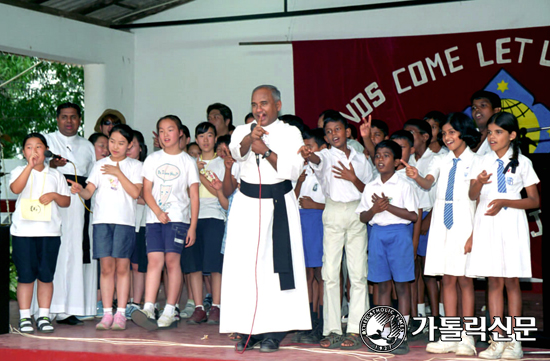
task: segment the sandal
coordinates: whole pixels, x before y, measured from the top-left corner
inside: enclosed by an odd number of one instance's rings
[[[331,333],[326,337],[320,340],[320,347],[322,348],[329,349],[333,349],[341,347],[342,337],[342,335],[337,334],[333,332],[334,333]],[[330,342],[326,345],[328,346],[323,346],[323,343],[326,343],[326,340]]]
[[[39,317],[36,321],[38,330],[41,332],[46,333],[50,333],[54,332],[54,328],[49,317],[43,316],[44,317]]]
[[[354,350],[358,349],[362,347],[362,342],[360,338],[359,334],[351,333],[347,333],[345,337],[342,340],[340,347],[340,349],[345,350]],[[347,341],[351,341],[352,343],[351,345],[347,346],[343,344]]]
[[[228,336],[230,340],[234,340],[238,341],[242,340],[242,336],[238,333],[230,333]]]
[[[32,319],[30,318],[21,318],[19,322],[19,328],[21,333],[34,333],[34,328],[32,324]]]

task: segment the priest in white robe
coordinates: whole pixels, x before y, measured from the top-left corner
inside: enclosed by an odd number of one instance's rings
[[[234,197],[229,215],[222,281],[220,333],[233,332],[243,334],[242,339],[237,345],[236,350],[248,350],[260,343],[260,352],[272,352],[278,350],[280,342],[289,330],[309,330],[311,326],[299,210],[291,182],[297,180],[303,168],[303,159],[297,151],[304,144],[300,131],[295,127],[284,123],[278,119],[278,113],[281,108],[280,94],[276,87],[262,84],[252,92],[252,112],[255,119],[253,123],[237,127],[233,133],[230,148],[233,158],[239,163],[241,187]]]

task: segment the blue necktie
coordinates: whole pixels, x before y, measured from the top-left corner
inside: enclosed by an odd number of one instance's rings
[[[505,193],[507,192],[505,178],[503,163],[503,161],[499,159],[497,159],[498,166],[497,173],[497,180],[498,192],[501,193]]]
[[[449,173],[447,188],[445,196],[444,217],[444,223],[447,229],[451,229],[453,225],[453,202],[452,204],[453,198],[454,186],[457,164],[460,159],[456,157],[453,161],[453,165]]]

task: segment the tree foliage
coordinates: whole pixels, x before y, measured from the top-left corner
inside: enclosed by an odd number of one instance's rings
[[[33,132],[48,133],[57,130],[56,117],[56,106],[62,103],[70,101],[79,105],[83,108],[84,92],[84,73],[82,67],[62,63],[43,61],[40,65],[8,84],[0,88],[0,132],[9,136],[11,141],[7,141],[3,136],[4,154],[6,158],[13,158],[21,147],[23,138],[29,133]],[[4,53],[0,53],[0,85],[40,61],[40,59]],[[81,128],[79,134],[83,133]]]

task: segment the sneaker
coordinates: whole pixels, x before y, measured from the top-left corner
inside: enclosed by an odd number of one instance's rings
[[[473,356],[477,354],[477,352],[475,346],[475,342],[473,336],[467,336],[463,330],[461,337],[461,341],[458,343],[456,351],[456,355],[459,356]]]
[[[136,309],[132,314],[132,321],[137,325],[144,328],[149,331],[152,331],[158,329],[158,325],[155,316],[154,312],[146,310]]]
[[[81,321],[93,320],[95,317],[95,315],[86,315],[84,316],[76,316],[77,319]]]
[[[209,312],[207,324],[218,325],[220,320],[220,308],[216,306],[212,306]]]
[[[113,315],[108,313],[105,313],[100,322],[96,325],[96,330],[109,330],[111,327],[113,323]]]
[[[203,304],[204,308],[206,311],[210,309],[212,305],[212,295],[209,293],[207,293],[203,301]]]
[[[522,349],[521,342],[520,342],[513,340],[513,341],[506,343],[506,346],[501,356],[501,358],[506,359],[520,359],[523,357],[523,353]]]
[[[102,301],[101,300],[97,302],[96,311],[95,319],[96,318],[102,318],[104,315],[104,310]]]
[[[496,342],[491,339],[490,341],[489,339],[489,347],[485,350],[479,353],[478,357],[480,358],[487,359],[500,359],[507,345],[507,342]]]
[[[114,317],[114,321],[112,325],[112,330],[125,330],[126,328],[126,322],[127,318],[122,314],[123,313],[117,312]]]
[[[437,342],[429,342],[426,347],[426,351],[429,353],[443,354],[444,353],[453,353],[457,351],[457,349],[459,342],[446,341],[442,341],[440,338]]]
[[[170,328],[176,326],[177,326],[177,321],[174,315],[175,314],[170,315],[166,315],[164,312],[160,317],[157,322],[158,328]]]
[[[133,303],[128,303],[125,312],[125,317],[127,320],[131,320],[131,315],[135,310],[139,310],[140,308],[138,304],[131,302]]]
[[[207,321],[207,318],[206,313],[202,308],[198,307],[196,307],[191,317],[187,320],[187,324],[194,325],[196,325]]]
[[[395,355],[403,355],[408,354],[410,350],[409,347],[407,339],[405,339],[400,345],[399,347],[394,350],[389,353],[391,353]]]
[[[195,303],[193,302],[187,302],[187,303],[184,308],[180,313],[180,317],[183,319],[187,319],[191,317],[195,309]]]

